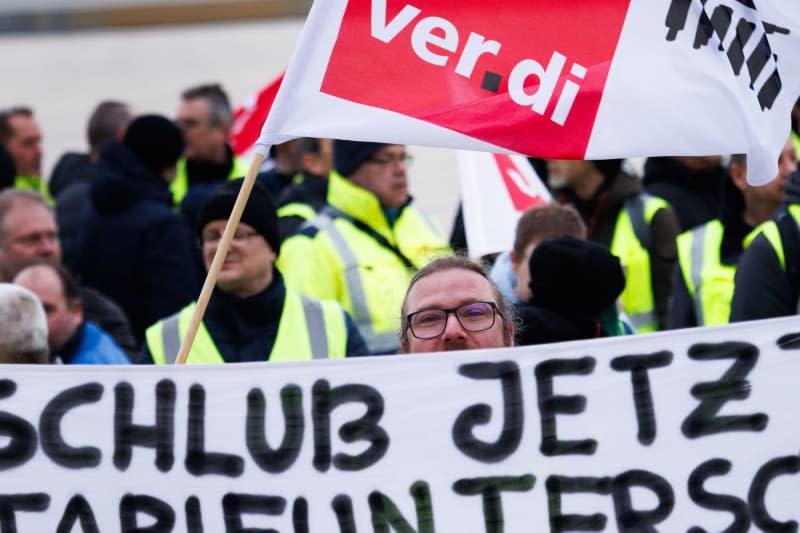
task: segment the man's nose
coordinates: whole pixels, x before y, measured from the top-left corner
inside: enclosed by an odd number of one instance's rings
[[[448,313],[445,324],[445,328],[442,334],[443,340],[450,340],[465,337],[465,332],[454,313]]]
[[[48,258],[56,256],[58,248],[58,242],[55,240],[45,238],[38,241],[37,254],[40,257],[46,257]]]

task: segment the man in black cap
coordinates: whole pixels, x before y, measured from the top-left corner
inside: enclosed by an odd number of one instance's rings
[[[275,204],[265,188],[256,182],[216,282],[216,286],[200,328],[188,356],[188,363],[208,363],[312,360],[366,354],[366,347],[351,319],[336,302],[315,300],[298,294],[286,288],[280,272],[273,267],[280,248],[280,238]],[[196,229],[202,244],[202,252],[206,268],[210,268],[243,180],[227,182],[211,196],[199,211]],[[173,315],[148,328],[141,362],[170,363],[174,362],[195,308],[194,302]]]
[[[626,286],[621,298],[625,312],[638,333],[667,329],[673,269],[677,254],[675,240],[678,230],[677,218],[667,202],[643,193],[641,180],[622,171],[622,159],[589,161],[579,160],[548,160],[548,179],[559,202],[575,206],[587,226],[587,238],[604,246],[621,261],[626,274]]]
[[[286,275],[287,285],[311,297],[338,301],[353,316],[361,334],[372,353],[394,353],[399,347],[398,331],[400,323],[397,313],[414,272],[435,257],[450,253],[450,249],[433,224],[414,206],[408,190],[407,169],[410,157],[402,145],[336,140],[334,144],[334,171],[329,176],[326,208],[322,209],[317,217],[284,243],[278,265]]]
[[[166,117],[146,114],[136,119],[129,125],[122,143],[108,143],[101,153],[97,178],[91,184],[91,202],[85,213],[80,238],[79,272],[85,284],[94,287],[114,300],[128,314],[135,337],[141,342],[148,326],[180,309],[194,298],[199,291],[198,268],[193,260],[195,249],[191,229],[173,209],[168,183],[175,176],[176,163],[184,148],[181,130]]]

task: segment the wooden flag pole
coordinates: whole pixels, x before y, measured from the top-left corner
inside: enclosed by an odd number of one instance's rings
[[[185,364],[190,349],[193,343],[206,309],[235,232],[238,227],[242,214],[248,201],[259,170],[264,159],[264,155],[256,154],[242,185],[220,241],[207,275],[199,297],[188,329],[182,341],[175,364]]]

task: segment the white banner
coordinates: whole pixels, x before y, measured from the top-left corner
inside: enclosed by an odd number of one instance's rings
[[[624,531],[789,531],[800,518],[800,428],[795,411],[800,400],[800,321],[792,318],[738,325],[544,346],[431,355],[393,356],[297,364],[249,364],[208,367],[4,367],[0,385],[0,531],[26,533],[84,531],[163,532],[439,532]]]
[[[462,210],[468,246],[471,257],[511,250],[513,243],[517,221],[526,209],[552,201],[552,196],[533,168],[525,157],[512,155],[482,152],[458,151],[458,161],[462,195]]]
[[[776,176],[778,155],[790,132],[790,111],[800,90],[800,2],[773,0],[624,0],[564,2],[545,0],[464,0],[454,9],[452,0],[321,0],[314,3],[284,83],[261,133],[260,150],[293,137],[311,136],[447,147],[563,159],[583,159],[748,153],[748,179],[762,184]]]

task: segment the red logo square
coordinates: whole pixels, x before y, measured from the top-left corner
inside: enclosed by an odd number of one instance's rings
[[[504,0],[473,2],[446,0],[350,0],[320,89],[325,93],[354,102],[396,112],[441,126],[516,152],[548,158],[583,158],[630,0],[588,0],[581,2],[557,2],[541,0]]]

